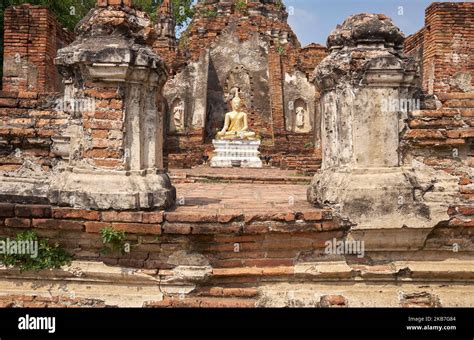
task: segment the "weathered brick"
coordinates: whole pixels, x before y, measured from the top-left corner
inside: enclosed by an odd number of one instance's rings
[[[123,112],[121,111],[103,110],[105,111],[95,111],[93,115],[94,118],[96,119],[115,120],[119,120],[123,119]]]
[[[126,211],[122,212],[112,211],[104,211],[106,212],[102,212],[102,220],[104,221],[119,222],[142,222],[143,220],[143,212],[130,212]]]
[[[18,100],[13,98],[0,98],[0,106],[3,107],[12,107],[12,108],[17,106],[18,104]]]
[[[93,159],[92,161],[93,165],[100,167],[107,168],[111,168],[116,169],[114,168],[119,168],[123,167],[124,162],[120,159]]]
[[[85,228],[83,222],[66,220],[46,219],[33,219],[32,222],[32,226],[36,228],[52,229],[69,230],[81,231]]]
[[[6,218],[4,222],[6,227],[21,228],[29,228],[31,224],[31,220],[30,219],[22,218]]]
[[[114,99],[110,101],[110,105],[108,107],[112,108],[110,109],[120,110],[122,109],[122,105],[123,105],[121,100]]]
[[[159,224],[150,224],[130,223],[113,223],[112,225],[114,229],[127,232],[127,233],[148,234],[152,234],[157,235],[161,234],[161,225]]]
[[[46,205],[16,205],[15,208],[15,213],[17,217],[50,217],[52,216],[51,207],[52,206]]]
[[[121,130],[123,127],[123,123],[124,122],[115,120],[99,119],[89,119],[84,122],[84,128],[88,129],[109,130]]]
[[[119,97],[119,94],[117,90],[105,90],[103,88],[99,89],[88,89],[84,91],[85,94],[98,99],[115,99]]]
[[[60,207],[62,208],[54,208],[53,211],[53,217],[57,219],[71,219],[90,220],[95,221],[100,219],[100,212],[91,210],[64,208]]]
[[[341,306],[345,306],[347,305],[347,301],[345,297],[340,295],[326,295],[321,297],[320,302],[321,307]]]
[[[123,152],[119,150],[99,149],[91,149],[93,150],[88,150],[84,152],[84,156],[90,158],[115,158],[117,159],[122,157],[123,153]]]
[[[217,222],[222,223],[229,223],[238,220],[243,220],[244,216],[243,214],[218,214],[217,217]]]
[[[310,211],[304,211],[303,214],[303,219],[307,221],[319,221],[323,219],[323,211],[321,210],[312,210]]]
[[[181,222],[196,223],[217,222],[217,215],[215,214],[211,214],[201,213],[203,214],[195,213],[191,214],[191,213],[170,212],[166,212],[164,217],[166,221],[171,222]]]
[[[18,98],[25,99],[37,99],[38,97],[38,92],[24,91],[19,91],[18,96]]]
[[[249,299],[227,298],[216,299],[208,298],[204,298],[199,302],[199,307],[204,308],[254,308],[256,305],[256,301]]]
[[[113,226],[112,225],[112,223],[106,222],[85,222],[84,225],[86,228],[86,232],[91,233],[100,233],[101,230],[105,228]]]
[[[236,297],[256,297],[258,294],[258,290],[255,288],[227,288],[217,287],[213,287],[209,289],[203,289],[199,290],[199,293],[205,295],[217,296]]]
[[[250,259],[248,260],[244,260],[243,262],[244,266],[255,267],[273,267],[286,266],[290,266],[294,265],[294,260],[292,259]]]
[[[474,206],[459,206],[457,209],[459,213],[468,216],[474,216]]]
[[[250,225],[245,225],[243,229],[243,233],[246,234],[257,234],[268,233],[270,229],[268,224],[252,224]]]
[[[405,136],[406,138],[417,139],[444,139],[446,138],[441,131],[432,129],[417,129],[415,130],[410,130]]]
[[[13,128],[12,128],[10,129],[9,130],[9,134],[13,136],[20,137],[34,137],[36,134],[36,130],[34,129]]]
[[[293,212],[268,212],[260,211],[258,212],[246,212],[245,215],[244,219],[246,223],[250,223],[254,221],[284,221],[289,222],[294,221],[296,216]]]
[[[109,133],[109,130],[101,130],[93,129],[91,133],[91,136],[94,138],[107,138]]]
[[[474,138],[474,128],[471,128],[467,129],[463,129],[453,130],[447,131],[447,136],[450,138]]]
[[[190,225],[182,224],[168,223],[164,225],[163,226],[163,233],[168,234],[179,234],[183,235],[187,234],[191,234],[191,229],[192,229]]]
[[[449,225],[455,227],[474,227],[474,218],[470,219],[472,218],[464,219],[454,218],[449,221]]]
[[[147,212],[143,213],[143,223],[150,224],[160,223],[163,222],[164,218],[164,213],[160,211],[161,212]]]
[[[241,227],[239,223],[233,223],[229,225],[209,224],[197,224],[192,226],[192,234],[217,234],[215,233],[230,234],[237,233],[241,231]]]
[[[0,203],[0,217],[11,217],[15,216],[14,209],[14,204],[6,203]]]

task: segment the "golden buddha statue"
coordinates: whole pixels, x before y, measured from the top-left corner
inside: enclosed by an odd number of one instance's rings
[[[222,140],[233,140],[237,139],[248,140],[256,140],[256,133],[249,131],[248,126],[247,115],[245,112],[241,111],[242,107],[242,100],[239,96],[239,92],[237,91],[235,96],[231,102],[232,111],[225,114],[225,122],[224,127],[222,131],[218,132],[216,138]]]

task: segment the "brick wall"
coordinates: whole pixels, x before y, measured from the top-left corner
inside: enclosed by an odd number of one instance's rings
[[[407,159],[416,159],[426,164],[445,171],[459,178],[459,189],[460,197],[464,202],[472,204],[474,197],[474,191],[473,186],[474,178],[471,170],[474,164],[474,92],[466,93],[439,93],[438,97],[442,105],[441,109],[429,109],[413,111],[410,115],[408,123],[409,128],[403,136],[404,154]]]
[[[221,33],[230,23],[236,25],[236,35],[242,40],[247,40],[252,35],[256,33],[264,35],[271,36],[273,31],[274,37],[285,35],[290,44],[299,47],[299,43],[295,34],[285,20],[287,13],[283,11],[281,6],[270,1],[265,1],[263,5],[260,1],[248,2],[245,8],[240,10],[232,3],[236,1],[208,1],[199,3],[195,8],[196,13],[184,36],[181,47],[189,51],[192,60],[197,60],[201,54]],[[278,16],[281,20],[274,20]],[[275,16],[271,16],[272,12]]]
[[[55,102],[61,95],[57,93],[15,92],[10,92],[0,91],[0,171],[9,172],[19,170],[25,161],[28,160],[37,165],[44,171],[50,171],[55,162],[55,156],[51,149],[53,143],[51,137],[62,136],[62,132],[68,126],[69,122],[68,117],[65,113],[54,110]]]
[[[414,56],[414,57],[419,55],[423,58],[423,51],[424,37],[427,33],[425,28],[422,28],[417,32],[409,36],[405,39],[404,46],[404,53],[410,56]]]
[[[3,91],[34,91],[38,92],[57,91],[62,88],[62,80],[54,64],[57,50],[67,45],[73,41],[74,35],[63,28],[50,11],[44,7],[25,5],[8,7],[4,15],[4,48]]]
[[[307,75],[308,79],[311,79],[313,73],[315,69],[319,64],[328,54],[327,47],[317,44],[313,43],[305,47],[298,50],[296,54],[297,60],[296,58],[296,63],[292,63],[295,65],[302,71]]]
[[[28,205],[0,203],[0,237],[12,237],[23,230],[32,229],[41,237],[57,243],[73,254],[77,261],[99,261],[108,265],[143,269],[166,282],[176,278],[175,268],[180,264],[175,261],[181,255],[191,263],[198,258],[202,261],[204,255],[213,271],[206,280],[195,281],[196,287],[188,294],[166,293],[163,301],[149,302],[148,307],[250,307],[255,305],[259,287],[271,282],[306,282],[313,279],[329,280],[354,278],[354,273],[365,273],[372,270],[379,276],[385,274],[388,280],[399,274],[390,265],[362,261],[353,256],[348,263],[344,262],[345,271],[313,272],[304,273],[296,270],[297,265],[320,258],[325,259],[326,240],[343,240],[348,226],[341,225],[328,210],[300,210],[296,207],[293,213],[268,213],[220,214],[134,211],[121,212],[107,211],[102,212],[44,205]],[[429,237],[425,247],[417,252],[433,253],[463,239],[468,241],[472,223],[459,218],[462,214],[473,215],[474,209],[464,206],[450,208],[452,219],[443,227],[437,227]],[[10,297],[0,297],[0,304],[5,307],[20,306],[30,307],[39,306],[79,305],[104,306],[101,301],[55,297],[56,300],[23,296],[16,301]],[[126,240],[130,245],[130,253],[104,252],[100,232],[103,228],[110,227],[127,233]],[[339,297],[338,302],[328,304],[345,305]],[[364,279],[374,278],[370,271]],[[328,257],[327,261],[337,261],[334,257]]]
[[[169,262],[168,257],[178,250],[185,250],[190,253],[197,252],[206,256],[214,268],[276,267],[284,265],[293,265],[299,253],[316,249],[323,251],[326,240],[344,237],[343,228],[332,216],[330,211],[303,208],[292,213],[254,213],[242,214],[237,211],[232,214],[166,212],[158,211],[126,211],[122,212],[85,210],[45,205],[28,205],[0,203],[0,236],[14,236],[19,232],[29,229],[33,230],[41,237],[47,238],[52,242],[58,242],[73,255],[76,260],[98,260],[107,264],[138,268],[161,269],[172,269],[177,265]],[[101,240],[100,231],[108,227],[127,232],[127,241],[132,245],[130,253],[125,254],[101,252],[104,246]],[[234,249],[235,242],[241,246],[237,253]]]
[[[118,170],[122,170],[125,168],[124,155],[124,93],[118,87],[112,86],[103,88],[94,83],[88,85],[88,87],[84,92],[85,96],[95,103],[95,110],[83,113],[84,132],[88,142],[84,146],[82,157],[85,162],[96,167],[105,168],[112,168]]]
[[[449,214],[452,219],[436,232],[437,237],[448,237],[461,232],[453,230],[455,227],[467,234],[473,226],[472,222],[474,193],[472,168],[474,164],[474,91],[472,78],[474,74],[474,3],[449,3],[433,3],[426,10],[425,27],[406,39],[404,49],[406,54],[419,60],[422,87],[425,94],[424,105],[421,110],[415,110],[409,114],[407,131],[402,136],[403,154],[407,163],[416,160],[455,176],[459,179],[459,205],[450,207]]]
[[[0,91],[0,171],[15,171],[20,169],[26,159],[41,166],[44,171],[50,171],[61,160],[61,155],[54,150],[54,138],[64,138],[66,130],[70,127],[74,119],[58,105],[68,106],[60,93],[14,92]],[[124,165],[123,160],[123,121],[122,98],[120,92],[115,88],[97,89],[92,87],[84,91],[84,99],[95,104],[95,110],[86,109],[80,119],[84,120],[85,132],[88,136],[88,144],[78,152],[83,153],[84,161],[92,165],[107,168],[122,169]]]
[[[404,51],[413,56],[422,57],[422,62],[423,88],[428,94],[448,92],[456,92],[460,90],[458,83],[463,82],[470,82],[464,77],[474,72],[474,60],[472,56],[474,52],[474,3],[470,2],[453,3],[447,2],[435,2],[426,9],[425,27],[415,34],[407,38]],[[474,81],[471,76],[470,85],[474,85]]]
[[[153,48],[156,54],[157,54],[164,60],[170,74],[173,74],[173,70],[181,64],[177,59],[178,55],[178,49],[175,29],[176,31],[176,24],[173,15],[172,3],[168,0],[166,0],[157,8],[155,30],[157,32],[158,36],[153,44]]]
[[[284,131],[285,127],[284,113],[283,102],[283,91],[284,69],[282,63],[281,56],[275,48],[271,48],[268,55],[269,67],[270,96],[271,96],[272,111],[273,129],[275,133],[280,133]]]
[[[425,36],[427,33],[425,28],[422,29],[408,37],[406,39],[404,43],[404,53],[408,56],[415,59],[418,62],[420,75],[423,75],[424,68],[423,66],[424,46]],[[420,77],[417,84],[421,89],[423,86],[422,81],[424,80]]]
[[[183,133],[176,133],[166,136],[166,141],[164,144],[164,164],[166,168],[182,168],[180,169],[190,168],[203,162],[202,157],[206,155],[211,158],[212,154],[212,145],[204,144],[203,137],[204,133],[203,129],[197,129]]]

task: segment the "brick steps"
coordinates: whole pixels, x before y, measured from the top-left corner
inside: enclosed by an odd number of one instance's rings
[[[449,100],[444,103],[444,106],[448,108],[474,108],[474,98],[470,99],[453,99]]]
[[[455,92],[453,93],[442,93],[438,95],[438,97],[442,103],[444,108],[453,109],[474,109],[474,92]]]
[[[172,264],[168,263],[167,258],[180,250],[205,254],[214,268],[228,268],[237,266],[260,267],[290,266],[299,252],[323,249],[327,240],[342,237],[348,227],[334,218],[329,210],[296,207],[292,210],[286,211],[282,208],[254,210],[227,209],[212,212],[203,207],[195,208],[185,206],[169,212],[116,211],[94,211],[44,205],[26,205],[2,203],[0,207],[0,237],[12,237],[19,232],[30,229],[34,230],[38,236],[60,244],[79,261],[99,261],[109,265],[118,265],[127,267],[165,270],[174,268]],[[100,233],[106,227],[125,232],[127,241],[133,246],[130,253],[122,254],[116,253],[104,254]],[[225,292],[222,296],[234,298],[248,298],[237,293]],[[202,292],[202,296],[213,300],[218,292]]]
[[[474,92],[453,92],[449,93],[438,93],[437,96],[442,102],[445,102],[449,100],[474,100]]]
[[[237,175],[205,175],[171,174],[170,177],[173,183],[247,183],[270,184],[309,184],[313,178],[309,176],[297,176],[293,177],[289,176],[278,176],[272,177]]]
[[[173,168],[169,169],[169,174],[174,184],[187,183],[247,183],[270,184],[275,185],[282,184],[305,185],[309,184],[312,180],[312,176],[304,176],[293,170],[280,170],[279,166],[271,167],[266,167],[260,169],[238,168],[212,168],[208,166],[200,166],[188,169]]]
[[[314,156],[285,156],[281,162],[281,168],[288,170],[297,170],[299,174],[304,174],[310,176],[314,175],[321,167],[321,159]]]
[[[158,212],[125,211],[121,212],[111,211],[97,211],[67,208],[63,207],[53,207],[49,205],[27,205],[7,203],[0,203],[0,225],[9,228],[25,228],[65,230],[92,233],[99,233],[101,229],[110,226],[131,233],[155,235],[153,234],[176,234],[239,233],[243,234],[298,231],[318,231],[339,229],[338,225],[333,223],[331,210],[308,208],[300,208],[283,212],[279,209],[266,208],[261,211],[242,210],[236,209],[232,212],[229,208],[225,212],[179,207],[174,211]],[[262,222],[280,222],[283,224],[272,226]]]
[[[466,144],[470,138],[474,138],[474,92],[461,93],[455,92],[453,93],[441,93],[437,96],[443,104],[443,107],[437,110],[419,110],[411,112],[412,118],[409,122],[409,126],[411,130],[406,133],[405,138],[411,141],[418,146],[448,146],[453,147]]]

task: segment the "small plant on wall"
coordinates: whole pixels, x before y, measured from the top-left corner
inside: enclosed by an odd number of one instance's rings
[[[102,253],[106,254],[119,252],[123,254],[125,251],[126,241],[125,243],[126,237],[126,232],[116,230],[111,227],[104,227],[100,232],[104,246],[102,249]]]
[[[278,41],[276,41],[275,46],[276,50],[279,55],[285,55],[286,51],[284,46]]]
[[[203,8],[200,10],[200,14],[204,17],[211,18],[217,17],[218,13],[217,10],[210,8]]]
[[[39,239],[35,232],[29,230],[16,234],[15,238],[0,238],[0,262],[6,266],[20,269],[20,271],[36,270],[55,269],[71,263],[72,256],[57,243],[51,243],[46,239]]]
[[[283,0],[279,0],[277,1],[276,1],[275,5],[278,10],[280,10],[284,7]]]
[[[247,6],[247,5],[246,1],[242,0],[238,0],[240,1],[237,1],[235,6],[236,10],[240,12],[244,12],[246,10]]]

